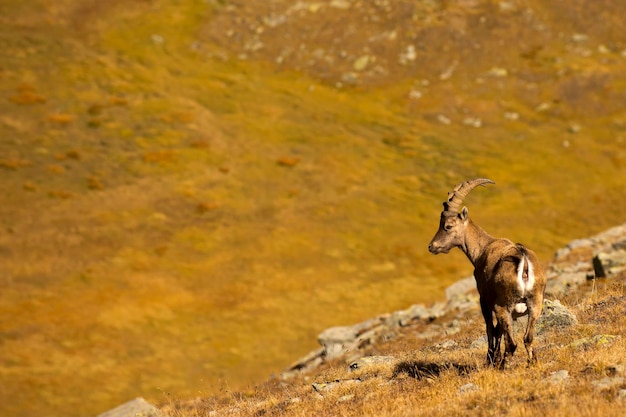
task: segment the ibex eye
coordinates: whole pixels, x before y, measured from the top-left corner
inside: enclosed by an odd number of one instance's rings
[[[452,225],[445,225],[444,227],[445,231],[450,231],[452,229]]]

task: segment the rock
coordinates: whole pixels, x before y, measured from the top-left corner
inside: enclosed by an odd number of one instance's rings
[[[445,303],[436,303],[429,308],[426,307],[422,304],[417,304],[413,305],[406,310],[395,311],[390,317],[390,319],[394,325],[407,326],[413,321],[421,320],[426,321],[431,321],[445,314],[448,310]]]
[[[582,338],[574,341],[569,345],[575,348],[587,348],[593,346],[597,346],[606,345],[610,344],[620,336],[612,335],[602,335],[596,335],[592,337],[588,338]]]
[[[576,316],[571,311],[561,304],[560,300],[549,300],[545,299],[543,305],[543,309],[542,314],[537,321],[536,326],[536,332],[538,335],[543,333],[547,330],[552,330],[556,328],[569,327],[578,323]]]
[[[618,391],[617,398],[623,401],[626,401],[626,389],[621,389]]]
[[[357,370],[368,370],[378,368],[382,365],[393,365],[398,359],[392,356],[366,356],[354,361],[350,364],[350,368],[352,371]]]
[[[476,282],[474,277],[471,276],[466,278],[462,279],[447,287],[445,290],[446,299],[449,301],[454,299],[458,297],[464,296],[468,293],[476,290]]]
[[[437,120],[442,124],[447,125],[451,125],[452,121],[446,116],[442,114],[440,114],[437,116]]]
[[[161,412],[153,405],[149,403],[142,398],[138,397],[104,413],[101,414],[97,417],[158,417],[162,416]]]
[[[329,6],[335,8],[345,10],[349,9],[351,6],[350,2],[346,0],[331,0]]]
[[[370,56],[366,55],[364,55],[358,58],[357,58],[353,65],[353,68],[357,71],[363,71],[367,67],[371,60]]]
[[[370,344],[378,338],[383,336],[392,332],[388,325],[390,315],[382,315],[352,326],[338,326],[327,329],[318,336],[318,340],[324,350],[324,354],[327,359],[337,358],[356,351],[360,348]]]
[[[478,349],[485,350],[489,347],[488,346],[487,336],[485,335],[475,340],[470,344],[470,348],[473,349]]]
[[[430,313],[428,309],[422,304],[415,304],[410,307],[406,310],[397,311],[392,314],[392,317],[397,324],[403,327],[409,325],[411,321],[418,320],[428,318]]]
[[[590,273],[586,272],[572,272],[568,273],[563,273],[555,275],[555,277],[547,281],[546,290],[546,295],[554,297],[564,294],[572,288],[574,288],[586,282]]]
[[[353,326],[335,326],[337,327],[332,327],[325,330],[317,337],[324,350],[325,355],[328,359],[339,357],[348,350],[354,348],[354,343],[357,336],[357,333]]]
[[[624,384],[625,380],[624,377],[606,377],[600,380],[592,381],[591,383],[593,387],[599,390],[607,390],[616,387],[616,386]]]
[[[615,250],[610,252],[603,252],[596,254],[593,258],[593,266],[596,278],[604,278],[612,276],[626,270],[626,250]]]
[[[312,384],[313,389],[317,392],[321,393],[330,391],[335,389],[339,387],[346,387],[352,385],[363,382],[359,379],[348,379],[344,380],[337,380],[326,382],[316,383],[318,382]]]
[[[281,378],[288,379],[295,376],[301,372],[303,372],[314,369],[321,365],[324,361],[324,358],[323,358],[325,351],[323,347],[311,352],[293,363],[283,372],[281,374]]]
[[[468,383],[460,387],[457,392],[459,394],[463,394],[467,393],[480,391],[480,387],[472,383]]]
[[[458,343],[454,341],[450,340],[440,343],[434,346],[437,349],[441,351],[444,350],[452,349],[453,348],[458,347]]]
[[[560,371],[552,372],[550,376],[546,378],[546,382],[553,384],[561,384],[565,382],[569,379],[569,372],[566,370],[558,370]]]

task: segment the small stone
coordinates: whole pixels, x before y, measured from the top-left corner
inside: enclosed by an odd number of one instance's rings
[[[416,100],[422,98],[423,95],[422,94],[419,90],[411,90],[409,93],[409,98],[413,100]]]
[[[353,394],[349,394],[341,396],[337,400],[337,402],[344,402],[349,401],[355,398],[355,395]]]
[[[370,62],[371,59],[369,55],[364,55],[360,57],[354,62],[353,67],[356,71],[363,71],[367,67]]]
[[[559,384],[564,382],[568,380],[569,378],[569,372],[566,370],[558,370],[560,371],[552,372],[551,375],[545,380],[549,383],[554,384]]]
[[[570,133],[575,134],[580,132],[581,130],[582,129],[580,125],[576,124],[573,124],[569,126],[568,131]]]
[[[165,40],[163,36],[157,34],[153,34],[152,36],[151,34],[151,39],[154,44],[160,45],[164,43],[165,41]]]
[[[440,350],[446,350],[451,349],[458,346],[458,343],[452,340],[449,340],[442,343],[435,345],[435,349],[436,348]]]
[[[437,120],[441,123],[445,125],[449,125],[452,123],[450,119],[446,116],[441,114],[437,116]]]
[[[534,109],[538,112],[544,112],[551,109],[552,107],[552,105],[551,104],[547,102],[544,102],[540,104]]]
[[[480,118],[474,117],[466,117],[463,122],[463,124],[469,126],[473,127],[478,128],[482,126],[482,121]]]
[[[329,5],[334,8],[345,10],[349,9],[351,6],[350,2],[346,0],[332,0]]]
[[[613,343],[620,336],[614,335],[608,335],[602,334],[604,335],[596,335],[590,338],[584,338],[578,339],[572,342],[570,346],[577,348],[581,347],[585,348],[593,346],[598,346],[607,345]]]
[[[622,377],[606,377],[600,380],[592,381],[592,384],[596,389],[601,390],[607,390],[612,388],[616,386],[624,384],[625,379]]]
[[[505,77],[508,75],[508,71],[504,68],[498,67],[492,67],[488,72],[487,74],[493,77],[497,77],[500,78]]]
[[[470,346],[471,349],[485,349],[488,347],[487,336],[485,335],[473,341]]]
[[[457,392],[459,394],[463,394],[480,391],[480,387],[475,384],[471,383],[469,383],[460,387]]]

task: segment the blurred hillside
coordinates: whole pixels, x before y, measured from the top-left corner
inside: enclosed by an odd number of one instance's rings
[[[626,139],[626,42],[624,38],[626,4],[607,1],[348,1],[116,1],[36,0],[29,2],[0,1],[0,186],[4,193],[0,209],[0,415],[94,415],[133,397],[194,396],[259,381],[314,347],[318,332],[329,326],[356,322],[372,315],[438,299],[447,285],[472,271],[460,253],[436,259],[425,251],[447,191],[466,177],[492,177],[497,186],[476,191],[466,202],[473,218],[489,232],[529,244],[546,260],[564,243],[623,222]]]

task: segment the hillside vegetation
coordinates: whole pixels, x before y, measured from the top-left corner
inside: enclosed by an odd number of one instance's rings
[[[608,1],[391,1],[138,0],[122,1],[37,0],[0,2],[0,270],[0,415],[93,415],[139,395],[152,399],[168,393],[180,398],[215,393],[226,385],[235,390],[266,377],[315,347],[320,330],[440,298],[444,288],[472,270],[460,253],[436,259],[425,251],[447,190],[468,177],[491,177],[497,186],[474,192],[467,202],[471,216],[489,232],[529,244],[546,262],[562,244],[624,222],[626,164],[625,3]]]

